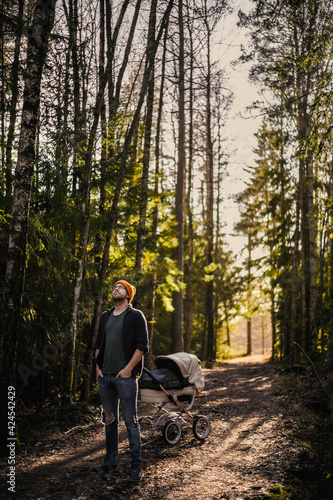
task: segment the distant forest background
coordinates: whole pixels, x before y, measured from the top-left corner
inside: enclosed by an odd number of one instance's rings
[[[250,13],[239,12],[239,26],[249,33],[248,42],[236,64],[250,64],[249,77],[263,98],[248,106],[262,120],[256,136],[255,162],[245,166],[247,183],[236,199],[240,217],[234,229],[246,241],[242,255],[236,254],[226,239],[222,191],[233,153],[226,145],[228,137],[226,125],[233,97],[219,59],[218,44],[224,42],[218,25],[232,13],[233,3],[226,0],[2,0],[1,35],[1,153],[0,187],[1,399],[6,401],[8,385],[16,387],[18,398],[26,404],[69,404],[77,399],[86,400],[95,382],[92,350],[101,311],[110,306],[111,287],[117,279],[126,279],[137,287],[134,305],[145,313],[149,327],[151,351],[145,363],[150,364],[154,355],[184,350],[195,353],[209,367],[219,360],[237,353],[267,352],[291,365],[313,361],[328,378],[333,393],[333,181],[332,126],[333,1],[303,0],[254,0]],[[242,321],[242,331],[234,325]]]

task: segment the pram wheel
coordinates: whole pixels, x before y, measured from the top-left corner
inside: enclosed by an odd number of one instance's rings
[[[171,420],[168,420],[165,424],[162,431],[163,437],[166,442],[171,445],[175,445],[179,440],[181,436],[181,428],[179,424],[175,421]]]
[[[142,441],[146,441],[150,439],[154,432],[154,425],[153,418],[149,417],[143,417],[139,419],[140,433]]]
[[[209,434],[211,428],[209,419],[206,416],[200,415],[196,417],[195,418],[193,424],[193,433],[196,439],[200,440],[204,440]]]

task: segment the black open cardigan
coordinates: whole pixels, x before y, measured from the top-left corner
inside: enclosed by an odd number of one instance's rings
[[[131,359],[136,349],[143,351],[144,353],[148,352],[149,348],[148,332],[146,319],[141,311],[133,308],[131,304],[129,304],[123,320],[123,345],[125,356],[128,363]],[[114,307],[103,312],[100,318],[98,332],[96,342],[93,348],[94,350],[99,349],[96,361],[99,367],[102,369],[105,346],[105,327],[110,316],[114,309]],[[143,357],[132,371],[132,377],[141,376],[143,365]]]

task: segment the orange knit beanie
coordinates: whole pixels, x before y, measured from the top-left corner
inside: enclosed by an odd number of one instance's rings
[[[129,303],[132,301],[134,296],[136,292],[136,288],[125,280],[120,280],[113,284],[114,287],[117,284],[122,284],[126,288],[129,298]]]

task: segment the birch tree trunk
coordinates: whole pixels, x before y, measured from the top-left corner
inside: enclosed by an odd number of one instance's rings
[[[78,59],[77,46],[78,15],[77,0],[69,0],[68,9],[64,0],[63,0],[63,4],[66,16],[69,33],[69,48],[71,56],[73,68],[73,91],[74,113],[74,147],[72,189],[73,196],[75,197],[77,192],[77,187],[79,175],[79,168],[78,164],[80,157],[81,150],[84,149],[82,137],[83,135],[80,125],[82,125],[81,107],[80,98],[80,76]]]
[[[17,104],[19,89],[18,87],[19,79],[20,51],[23,26],[22,22],[24,6],[24,0],[19,0],[19,7],[17,21],[17,31],[15,40],[14,53],[11,76],[11,85],[12,95],[10,109],[9,123],[6,147],[6,168],[5,172],[6,184],[5,207],[6,212],[9,213],[11,208],[12,194],[12,149],[14,138],[16,120],[17,110]]]
[[[40,89],[43,69],[47,53],[49,36],[53,26],[56,0],[38,0],[35,8],[30,34],[29,32],[26,66],[26,72],[18,156],[15,177],[12,210],[12,221],[10,230],[1,320],[0,378],[1,382],[1,401],[7,401],[7,394],[8,386],[15,387],[16,353],[21,304],[25,273],[27,236],[29,221],[31,186],[34,169],[36,132],[40,102]],[[7,436],[6,405],[2,403],[0,413],[0,430],[3,437],[1,441],[1,449],[8,444],[4,436]]]

